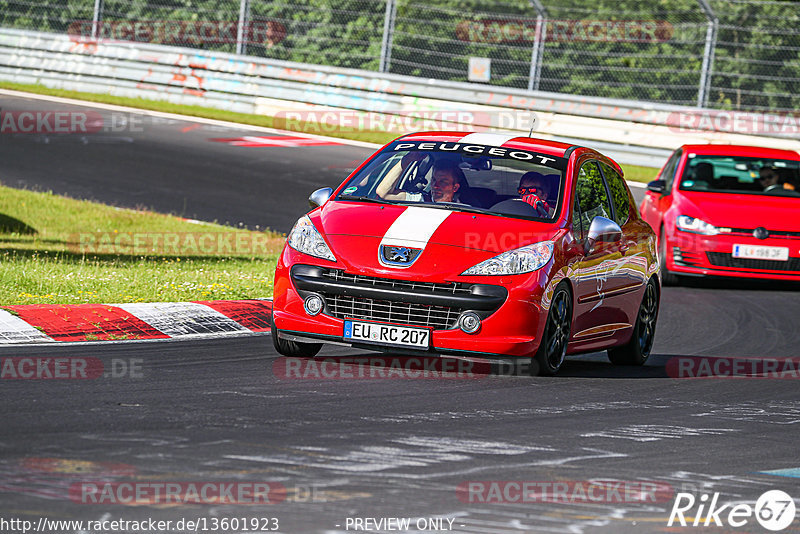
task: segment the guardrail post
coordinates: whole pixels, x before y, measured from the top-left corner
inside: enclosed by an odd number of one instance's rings
[[[697,103],[697,107],[707,107],[709,97],[717,37],[719,21],[714,12],[711,6],[707,0],[697,0],[707,19],[708,25],[706,35],[703,59],[699,84]]]
[[[379,70],[381,72],[387,72],[389,68],[391,60],[391,52],[396,12],[396,4],[395,0],[386,0],[386,5],[382,43]]]
[[[95,0],[94,3],[93,17],[92,32],[92,39],[97,39],[99,35],[100,31],[100,23],[102,19],[103,4],[103,0]]]
[[[240,0],[240,6],[237,30],[236,53],[240,55],[246,55],[247,49],[247,36],[246,31],[248,22],[249,0]]]
[[[538,90],[540,81],[541,71],[541,64],[544,44],[546,37],[547,13],[540,0],[529,0],[529,3],[533,6],[537,13],[536,28],[531,58],[531,63],[528,84],[528,90]]]

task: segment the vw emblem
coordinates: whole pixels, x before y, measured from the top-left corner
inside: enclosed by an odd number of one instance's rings
[[[769,237],[769,232],[763,227],[757,227],[753,232],[753,236],[759,240],[763,240]]]
[[[387,245],[380,245],[379,260],[384,265],[394,267],[409,267],[418,258],[422,250],[403,246]]]

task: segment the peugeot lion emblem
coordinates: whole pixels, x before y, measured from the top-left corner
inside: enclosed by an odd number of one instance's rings
[[[390,256],[389,260],[398,262],[407,263],[409,262],[410,254],[410,249],[403,247],[394,247],[390,249]]]
[[[420,255],[422,249],[417,249],[403,246],[387,245],[381,245],[379,255],[380,263],[387,266],[396,267],[409,267]]]

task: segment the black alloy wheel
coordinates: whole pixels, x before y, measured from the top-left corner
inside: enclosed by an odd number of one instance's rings
[[[572,319],[572,296],[567,284],[561,282],[554,292],[543,335],[539,349],[533,359],[531,369],[534,375],[552,376],[558,372],[565,358],[570,335]]]

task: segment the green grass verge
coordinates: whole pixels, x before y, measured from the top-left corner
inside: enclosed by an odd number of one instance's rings
[[[656,168],[631,165],[621,165],[626,180],[639,182],[643,183],[647,183],[656,179],[658,172],[661,169]]]
[[[283,236],[269,232],[255,232],[209,223],[194,223],[172,216],[120,208],[58,196],[48,192],[34,192],[0,186],[0,305],[54,303],[70,304],[151,301],[179,301],[271,297],[273,275],[278,252],[283,242]]]
[[[337,127],[331,128],[313,122],[289,121],[268,116],[239,113],[205,107],[180,105],[162,101],[139,98],[120,97],[110,95],[48,88],[42,85],[22,84],[0,81],[1,88],[110,104],[150,110],[221,120],[232,122],[321,135],[374,143],[384,144],[396,138],[399,134],[382,131],[369,131]],[[658,169],[631,165],[622,165],[626,179],[639,182],[648,182],[654,179]]]

